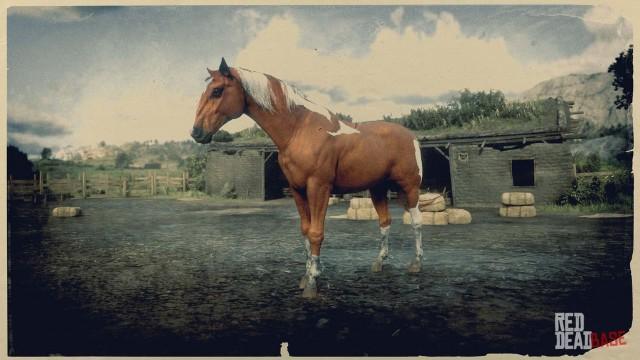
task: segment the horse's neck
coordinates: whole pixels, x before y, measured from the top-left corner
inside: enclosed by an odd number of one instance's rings
[[[265,109],[258,105],[253,99],[249,99],[248,104],[248,108],[246,114],[250,117],[264,130],[281,152],[285,150],[296,130],[309,111],[306,109],[290,111],[286,106],[277,106],[276,111],[272,112]]]

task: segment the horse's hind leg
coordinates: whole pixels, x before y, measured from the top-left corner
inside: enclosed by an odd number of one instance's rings
[[[380,246],[380,250],[378,255],[372,264],[372,272],[378,272],[382,271],[383,263],[387,257],[389,252],[389,236],[391,220],[388,207],[387,191],[387,187],[381,187],[377,188],[374,188],[370,190],[372,201],[379,218],[379,224],[381,235]]]
[[[420,272],[422,264],[423,253],[422,244],[422,215],[418,207],[419,191],[419,187],[417,186],[410,189],[405,190],[407,197],[406,207],[408,208],[411,218],[411,224],[414,230],[415,242],[415,250],[416,252],[415,257],[410,264],[407,272],[414,273]]]

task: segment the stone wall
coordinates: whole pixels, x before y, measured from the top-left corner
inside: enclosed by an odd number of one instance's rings
[[[501,151],[486,147],[480,151],[479,145],[451,145],[450,152],[450,159],[454,206],[499,206],[501,192],[524,191],[534,193],[537,204],[552,203],[557,199],[560,193],[570,188],[572,182],[575,178],[575,167],[570,153],[568,144],[537,144],[529,145],[521,149]],[[535,181],[534,186],[513,186],[511,161],[532,159],[534,163],[534,173]]]
[[[235,191],[238,197],[242,199],[265,199],[264,182],[264,155],[262,151],[254,150],[242,150],[232,151],[212,150],[208,152],[205,180],[207,194],[220,194],[226,182],[235,187]]]

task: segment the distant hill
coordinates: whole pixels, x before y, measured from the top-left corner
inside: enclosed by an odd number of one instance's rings
[[[91,146],[75,147],[66,147],[57,151],[53,154],[53,158],[63,160],[79,162],[95,166],[114,167],[116,156],[120,153],[126,153],[131,160],[130,167],[139,168],[143,168],[148,164],[160,164],[161,168],[166,169],[175,169],[181,167],[187,158],[204,150],[204,146],[196,143],[190,140],[180,141],[171,141],[160,143],[156,141],[149,140],[140,142],[136,141],[121,145],[99,144]]]
[[[597,127],[612,127],[618,125],[631,125],[631,111],[616,109],[614,103],[617,94],[612,85],[613,78],[611,74],[603,72],[591,74],[575,74],[554,78],[540,83],[521,94],[519,98],[523,100],[532,100],[551,97],[559,97],[576,102],[572,111],[581,111],[585,114],[574,117],[592,122]]]

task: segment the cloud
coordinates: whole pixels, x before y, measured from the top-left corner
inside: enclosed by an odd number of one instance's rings
[[[21,16],[39,19],[54,22],[58,22],[62,23],[83,21],[93,16],[94,12],[87,12],[87,11],[77,7],[39,7],[31,6],[25,7],[22,6],[18,7],[12,7],[8,9],[8,16]]]
[[[54,150],[57,149],[57,144],[54,138],[45,138],[34,136],[29,134],[13,133],[8,133],[7,143],[15,146],[27,154],[31,156],[40,155],[43,148],[48,147]]]
[[[42,137],[47,137],[65,135],[69,135],[71,131],[63,119],[57,116],[30,109],[23,105],[19,104],[13,104],[8,108],[7,121],[7,129],[9,134],[27,134]]]
[[[338,51],[320,53],[301,42],[303,29],[293,16],[287,14],[273,16],[265,27],[257,33],[237,55],[234,64],[270,74],[287,81],[303,84],[313,90],[307,94],[317,102],[324,102],[333,110],[352,115],[357,121],[376,120],[387,114],[399,115],[418,105],[426,105],[435,101],[443,94],[467,88],[473,91],[498,89],[506,93],[518,93],[552,77],[576,73],[602,72],[625,47],[630,36],[625,21],[599,15],[600,9],[592,9],[593,15],[588,13],[584,24],[596,18],[608,19],[604,24],[587,26],[596,39],[583,53],[555,61],[521,61],[512,54],[504,38],[497,36],[489,38],[463,34],[459,23],[451,13],[423,13],[424,21],[433,23],[436,31],[427,34],[417,26],[409,25],[401,29],[384,26],[380,27],[365,53],[361,55]],[[401,18],[401,8],[396,8],[390,16],[397,26]],[[330,89],[341,88],[340,97],[332,96]],[[612,27],[623,30],[615,36],[611,35]]]
[[[390,14],[390,18],[395,27],[401,27],[404,14],[404,7],[400,7],[396,9]]]

